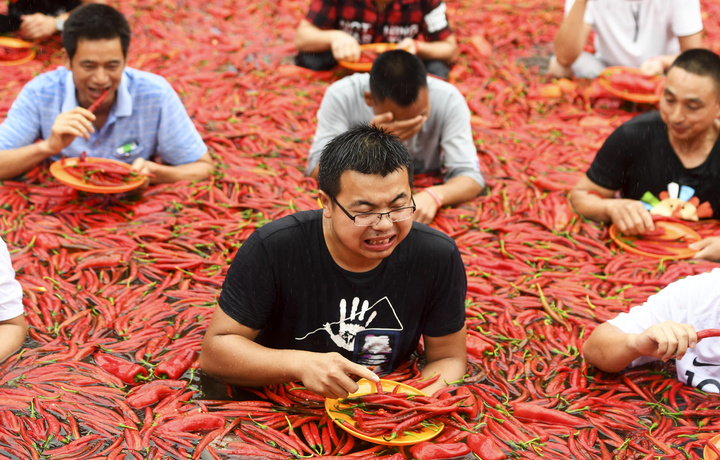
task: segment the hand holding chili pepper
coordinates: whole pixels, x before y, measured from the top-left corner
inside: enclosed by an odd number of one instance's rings
[[[607,213],[620,232],[626,235],[636,235],[641,234],[648,230],[653,231],[655,228],[652,218],[650,214],[640,201],[628,199],[606,199],[604,202],[607,208]]]
[[[136,191],[141,191],[146,189],[150,184],[150,178],[155,176],[152,172],[152,166],[154,163],[146,160],[142,158],[138,158],[132,162],[131,170],[139,174],[146,176],[146,179],[143,185],[137,188]]]
[[[77,107],[69,111],[61,113],[56,118],[52,126],[50,136],[43,141],[48,157],[59,153],[73,142],[76,137],[82,137],[89,140],[91,134],[95,132],[95,128],[93,122],[96,118],[94,114],[88,110],[82,107]]]
[[[628,340],[628,345],[642,356],[652,356],[666,361],[672,358],[681,359],[684,355],[688,348],[694,348],[697,343],[697,335],[693,327],[688,324],[677,323],[673,321],[665,321],[665,322],[653,325],[638,335],[631,335]]]

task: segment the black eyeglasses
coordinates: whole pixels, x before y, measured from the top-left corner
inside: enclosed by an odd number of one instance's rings
[[[381,220],[383,216],[387,216],[392,223],[410,219],[416,210],[416,206],[413,198],[411,195],[412,206],[399,208],[394,210],[382,213],[378,212],[371,212],[358,214],[354,216],[349,213],[334,197],[331,198],[346,215],[358,226],[364,227],[377,225]]]

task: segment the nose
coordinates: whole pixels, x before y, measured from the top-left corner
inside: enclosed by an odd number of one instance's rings
[[[673,109],[670,114],[669,121],[672,123],[680,123],[685,120],[684,119],[684,111],[681,105],[682,104],[675,104],[675,106]]]
[[[381,214],[379,221],[372,227],[375,229],[382,231],[389,229],[392,227],[393,223],[390,219],[390,216],[387,214],[383,214],[382,216]]]
[[[109,75],[107,71],[101,66],[99,66],[93,74],[93,82],[99,85],[106,85],[109,80]]]

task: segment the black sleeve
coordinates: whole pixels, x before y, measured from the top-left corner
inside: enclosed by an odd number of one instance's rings
[[[445,264],[439,264],[435,272],[437,275],[428,313],[423,330],[423,334],[432,337],[440,337],[460,331],[465,323],[465,303],[467,284],[466,272],[457,246],[452,242],[453,249],[445,259]]]
[[[596,155],[587,173],[588,178],[594,183],[602,187],[612,190],[618,190],[622,188],[625,180],[625,174],[633,154],[634,144],[627,134],[627,127],[623,124],[611,134],[606,140]]]
[[[256,230],[242,245],[238,251],[228,271],[218,303],[219,307],[229,316],[241,324],[253,329],[262,329],[271,315],[276,302],[276,285],[273,267],[270,262],[271,258]]]

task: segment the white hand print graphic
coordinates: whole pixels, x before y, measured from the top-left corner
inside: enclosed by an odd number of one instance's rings
[[[375,317],[377,313],[372,310],[366,320],[366,315],[370,309],[368,300],[363,301],[360,309],[358,311],[358,306],[360,306],[360,299],[356,296],[352,301],[352,305],[349,316],[347,314],[347,303],[345,299],[340,300],[340,321],[337,323],[325,323],[324,328],[336,345],[349,351],[353,351],[356,334],[361,331],[365,330]],[[339,330],[333,331],[333,325],[337,324]]]

